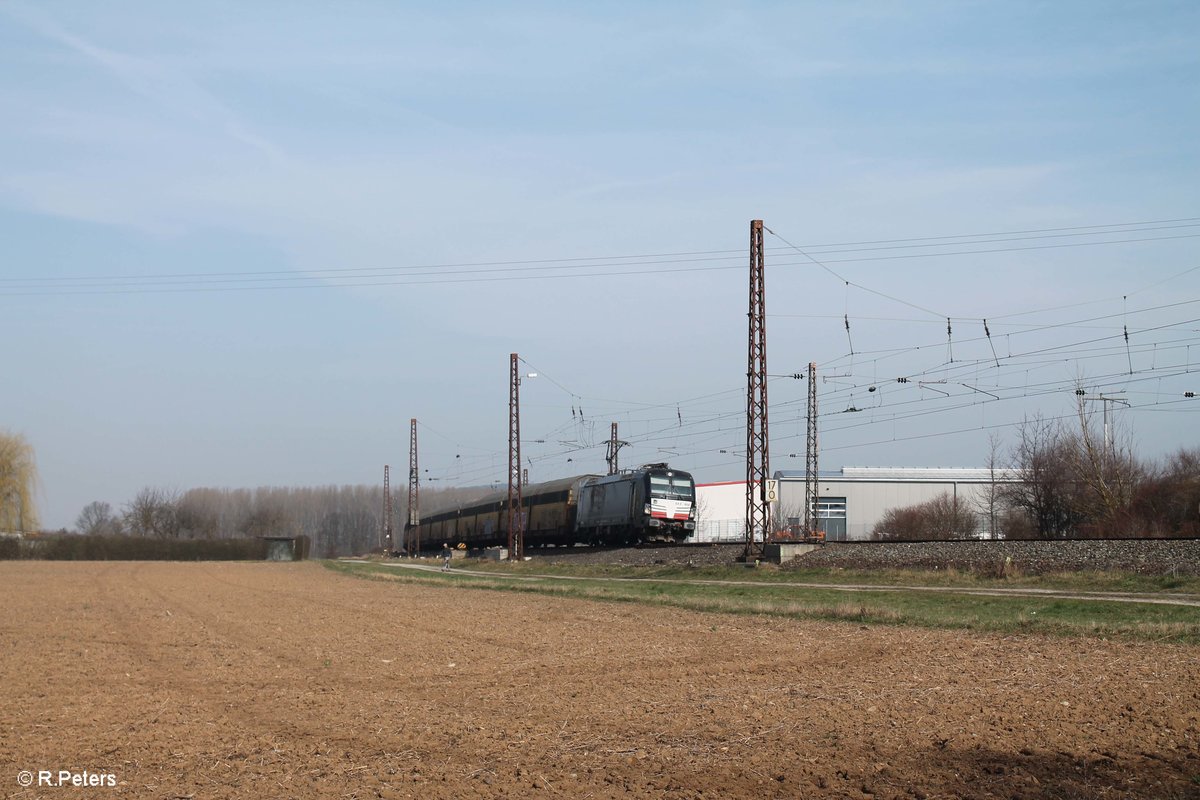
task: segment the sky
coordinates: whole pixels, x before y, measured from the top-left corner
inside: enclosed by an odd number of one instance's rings
[[[771,470],[804,467],[808,363],[816,363],[820,466],[982,466],[993,448],[1010,449],[1023,421],[1045,419],[1104,418],[1148,462],[1199,442],[1200,338],[1200,6],[1192,2],[944,2],[280,3],[0,2],[0,331],[8,343],[0,428],[24,436],[37,453],[43,526],[68,529],[92,500],[122,508],[140,489],[379,484],[389,464],[393,488],[405,494],[411,418],[416,418],[423,487],[507,482],[510,353],[520,354],[522,459],[533,482],[605,470],[605,442],[618,422],[622,466],[666,461],[705,482],[744,478],[750,220],[763,219]]]

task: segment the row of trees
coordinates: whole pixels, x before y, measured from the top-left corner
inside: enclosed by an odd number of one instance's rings
[[[182,492],[150,487],[144,488],[118,512],[107,502],[95,501],[84,508],[76,521],[76,530],[83,534],[125,534],[166,539],[221,539],[247,537],[308,535],[314,554],[323,558],[367,552],[380,546],[384,523],[384,494],[381,486],[328,486],[324,487],[235,489],[198,488]],[[478,495],[481,489],[422,490],[422,504],[429,508]],[[393,499],[392,528],[398,543],[408,516],[406,499]]]
[[[1020,426],[1017,442],[1006,456],[993,438],[988,465],[993,478],[972,503],[945,496],[914,506],[889,510],[875,528],[874,537],[882,539],[940,539],[973,537],[983,521],[994,535],[1006,538],[1129,537],[1200,537],[1200,448],[1182,449],[1160,463],[1148,463],[1137,459],[1127,437],[1095,424],[1080,396],[1076,425],[1037,419]]]

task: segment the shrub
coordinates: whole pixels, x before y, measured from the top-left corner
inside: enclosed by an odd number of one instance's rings
[[[162,560],[185,561],[218,560],[263,560],[266,556],[266,542],[261,539],[196,539],[188,540],[147,538],[131,536],[97,536],[57,535],[21,540],[19,547],[20,558],[30,559],[59,560]]]
[[[4,536],[0,538],[0,560],[8,560],[20,558],[20,540],[13,536]]]
[[[924,503],[906,507],[889,509],[872,531],[873,538],[887,540],[942,540],[971,538],[978,529],[978,519],[967,507],[946,493]]]

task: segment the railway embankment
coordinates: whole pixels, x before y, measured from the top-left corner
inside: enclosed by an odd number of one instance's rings
[[[860,543],[831,543],[783,564],[784,568],[823,567],[853,569],[949,569],[997,575],[1016,573],[1030,575],[1085,571],[1117,571],[1148,575],[1200,576],[1200,539],[1136,539],[1098,540],[1039,541],[864,542]]]
[[[784,570],[815,567],[872,570],[881,569],[951,569],[997,577],[1020,574],[1033,575],[1086,571],[1116,571],[1147,575],[1200,576],[1200,539],[1140,539],[1017,541],[1005,540],[926,542],[832,542],[780,565]],[[736,564],[744,549],[740,543],[703,546],[595,549],[552,548],[533,551],[534,560],[572,564],[604,564],[624,566],[653,566],[668,565],[702,567]]]

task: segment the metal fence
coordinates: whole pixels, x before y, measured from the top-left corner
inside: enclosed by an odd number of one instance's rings
[[[697,523],[696,533],[688,541],[703,543],[732,543],[744,541],[745,537],[745,520],[702,520]]]

